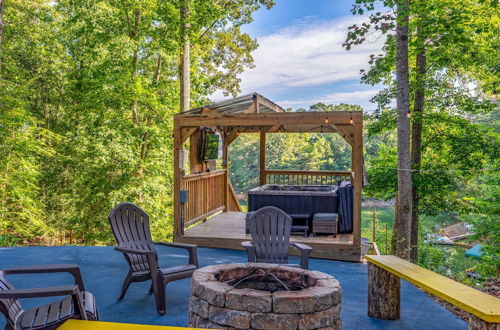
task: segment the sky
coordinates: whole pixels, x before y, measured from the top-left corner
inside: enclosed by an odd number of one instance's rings
[[[248,33],[259,42],[259,48],[253,52],[255,68],[246,70],[241,76],[241,86],[242,94],[257,92],[285,108],[307,108],[311,105],[320,102],[331,104],[347,103],[360,105],[367,111],[375,109],[375,104],[368,102],[382,87],[362,84],[360,80],[360,69],[368,67],[369,54],[378,53],[384,40],[375,38],[367,40],[364,45],[354,47],[348,52],[341,46],[345,40],[348,26],[362,21],[363,17],[352,15],[350,11],[354,0],[275,0],[275,6],[269,10],[262,8],[254,14],[254,22],[243,27],[243,31]],[[224,98],[220,92],[212,96],[213,100],[218,101]]]

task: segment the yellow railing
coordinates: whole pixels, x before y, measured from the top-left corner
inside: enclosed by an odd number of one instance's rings
[[[194,328],[179,327],[163,326],[159,326],[136,324],[119,323],[109,322],[92,321],[74,320],[72,319],[67,321],[61,326],[57,329],[64,330],[157,330],[194,330]]]

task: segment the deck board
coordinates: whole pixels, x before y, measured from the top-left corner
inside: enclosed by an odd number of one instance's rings
[[[251,236],[245,234],[245,212],[222,212],[211,217],[205,221],[186,229],[183,237],[176,237],[175,241],[196,244],[201,246],[236,249],[242,249],[241,242],[251,240]],[[332,235],[313,237],[304,237],[301,235],[291,235],[291,241],[310,245],[313,249],[312,257],[336,260],[361,261],[361,250],[359,246],[353,246],[353,239],[352,234],[338,234],[334,239]],[[296,251],[290,250],[291,254]]]

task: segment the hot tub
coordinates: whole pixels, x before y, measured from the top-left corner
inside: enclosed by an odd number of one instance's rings
[[[274,206],[279,208],[289,214],[308,214],[312,215],[319,212],[324,213],[338,213],[338,207],[337,186],[303,186],[281,185],[264,185],[248,191],[248,199],[249,211],[255,211],[264,206]]]
[[[336,192],[337,186],[299,186],[277,185],[264,185],[248,191],[248,199],[249,211],[254,211],[265,206],[274,206],[279,208],[289,214],[312,214],[320,212],[327,213],[338,213],[338,200]]]

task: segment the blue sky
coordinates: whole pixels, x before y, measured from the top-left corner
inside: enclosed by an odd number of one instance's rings
[[[375,105],[368,101],[381,88],[361,84],[359,70],[368,66],[369,55],[379,51],[383,42],[382,38],[374,38],[348,52],[341,46],[345,39],[348,25],[362,21],[363,17],[353,16],[350,11],[354,0],[275,0],[276,4],[271,10],[261,9],[254,14],[254,21],[242,29],[258,40],[260,46],[253,54],[256,67],[245,71],[241,76],[242,94],[256,91],[283,106],[296,109],[302,107],[308,108],[312,104],[319,102],[331,104],[346,103],[359,104],[367,111],[375,109]],[[219,101],[222,97],[217,92],[212,98]]]

